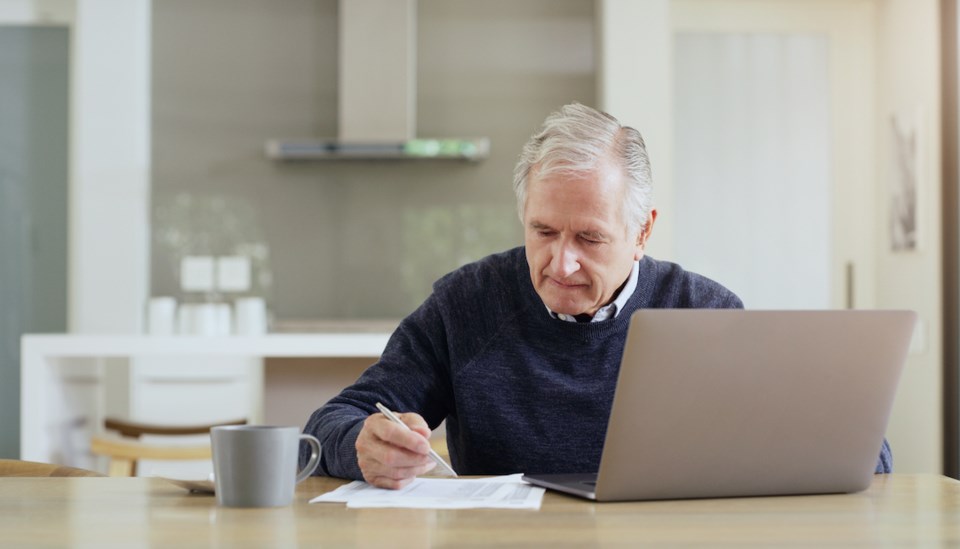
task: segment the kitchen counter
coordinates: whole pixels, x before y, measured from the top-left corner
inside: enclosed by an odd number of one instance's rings
[[[396,319],[365,319],[361,320],[353,319],[286,319],[273,322],[271,333],[278,334],[325,334],[348,333],[382,333],[391,334],[401,322]]]
[[[312,321],[299,324],[300,333],[273,333],[261,336],[172,336],[63,334],[23,335],[21,342],[21,388],[20,457],[27,460],[70,464],[70,454],[83,450],[82,439],[99,426],[105,413],[104,396],[107,383],[104,364],[121,362],[128,367],[129,359],[167,357],[210,357],[206,371],[214,371],[224,361],[212,360],[213,357],[233,357],[249,359],[279,358],[354,357],[376,358],[380,356],[396,324],[388,321],[376,322]],[[292,324],[286,323],[281,328],[289,329]],[[309,327],[316,331],[303,333]]]
[[[392,332],[344,332],[270,334],[262,336],[211,336],[67,335],[24,335],[21,341],[21,373],[27,375],[46,360],[57,358],[157,356],[181,355],[204,356],[307,357],[358,357],[379,356]]]

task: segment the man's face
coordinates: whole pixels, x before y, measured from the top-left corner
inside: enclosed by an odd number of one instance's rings
[[[642,258],[644,245],[655,216],[655,211],[651,212],[648,224],[637,234],[627,234],[627,225],[622,213],[624,186],[622,171],[605,163],[596,174],[575,177],[559,176],[539,180],[533,172],[528,185],[524,219],[526,253],[533,285],[543,302],[554,312],[572,315],[586,313],[591,315],[612,300],[617,289],[624,283],[630,272],[634,261]]]

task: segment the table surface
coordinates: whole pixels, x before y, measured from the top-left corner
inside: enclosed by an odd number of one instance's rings
[[[857,494],[644,502],[596,503],[548,492],[539,511],[477,509],[469,510],[348,509],[342,504],[307,504],[309,499],[343,484],[342,480],[314,477],[299,485],[294,505],[270,509],[233,509],[217,507],[213,496],[193,494],[159,479],[133,478],[0,478],[0,546],[25,547],[50,546],[182,546],[279,547],[299,545],[348,546],[429,546],[486,544],[596,546],[644,543],[742,546],[747,544],[815,546],[860,544],[953,545],[960,543],[960,482],[939,475],[878,475],[869,489]]]

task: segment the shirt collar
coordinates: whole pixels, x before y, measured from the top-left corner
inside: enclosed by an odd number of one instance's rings
[[[616,298],[610,303],[600,308],[589,322],[598,322],[614,318],[617,316],[636,289],[638,281],[639,261],[635,261],[632,269],[624,286]],[[549,314],[554,318],[569,322],[578,322],[574,316],[554,312],[547,307]]]

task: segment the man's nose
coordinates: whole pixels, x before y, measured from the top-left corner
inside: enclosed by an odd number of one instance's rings
[[[561,242],[556,243],[556,248],[553,255],[552,270],[555,276],[565,278],[569,277],[580,269],[579,258],[573,246],[566,242]]]

